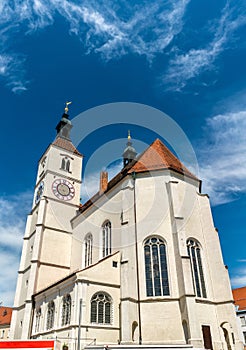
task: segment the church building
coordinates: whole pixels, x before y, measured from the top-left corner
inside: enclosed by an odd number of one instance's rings
[[[129,135],[123,158],[122,170],[109,182],[107,171],[101,172],[98,192],[84,204],[80,204],[82,161],[83,157],[70,140],[71,122],[66,110],[56,128],[58,134],[39,160],[37,176],[32,208],[27,220],[16,290],[10,333],[11,339],[57,339],[71,350],[113,348],[174,349],[201,348],[219,350],[239,350],[243,347],[238,335],[234,304],[227,269],[223,261],[218,233],[214,226],[208,195],[201,193],[201,180],[191,173],[158,138],[138,157]]]

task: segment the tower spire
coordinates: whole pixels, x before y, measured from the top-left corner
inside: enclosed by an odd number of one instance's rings
[[[72,126],[72,124],[70,120],[69,121],[69,117],[68,113],[69,109],[68,106],[73,102],[69,101],[71,102],[66,102],[65,105],[64,112],[61,119],[57,125],[56,127],[57,133],[57,137],[60,137],[68,140],[71,141],[70,137],[70,133]]]
[[[132,145],[130,130],[128,130],[127,146],[124,151],[123,154],[123,165],[124,167],[133,160],[134,160],[137,154],[137,153],[133,146]]]

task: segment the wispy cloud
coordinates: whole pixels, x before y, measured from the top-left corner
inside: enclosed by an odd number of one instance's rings
[[[244,264],[244,265],[235,269],[231,271],[231,283],[233,288],[235,288],[244,287],[246,284],[246,264]]]
[[[163,52],[177,34],[182,30],[183,24],[183,18],[188,4],[190,0],[178,0],[175,2],[168,0],[163,3],[163,0],[143,1],[134,1],[120,0],[116,3],[112,0],[106,0],[99,2],[95,0],[72,1],[64,0],[14,0],[10,2],[7,0],[3,0],[0,5],[0,25],[4,32],[5,43],[10,36],[14,36],[19,30],[29,35],[36,31],[53,24],[58,13],[69,23],[71,33],[77,36],[81,41],[87,50],[87,53],[94,52],[99,54],[106,60],[118,58],[130,52],[139,55],[143,55],[150,61],[154,58],[156,54]],[[0,67],[2,74],[14,92],[19,92],[26,89],[26,84],[22,75],[21,79],[13,67],[18,64],[18,60],[9,53],[4,55],[5,45],[0,52],[2,63]]]
[[[116,2],[112,0],[103,0],[99,2],[95,0],[72,1],[68,0],[15,0],[11,1],[3,0],[0,5],[0,27],[4,33],[4,42],[9,44],[15,41],[7,40],[20,32],[31,35],[32,33],[54,24],[57,16],[61,16],[69,25],[70,33],[77,36],[88,54],[97,53],[106,61],[119,58],[130,53],[145,56],[150,63],[159,54],[169,54],[171,58],[168,64],[169,66],[163,79],[170,90],[180,90],[185,87],[188,81],[195,78],[203,72],[212,69],[217,58],[226,47],[228,43],[238,28],[245,24],[246,18],[243,14],[238,14],[239,10],[230,7],[229,1],[223,10],[220,18],[211,25],[209,30],[213,31],[213,39],[203,47],[193,48],[186,52],[170,46],[181,31],[185,23],[185,16],[190,0],[166,0],[140,1],[120,0]],[[5,71],[2,75],[9,83],[10,88],[15,92],[20,92],[26,90],[27,86],[23,73],[23,62],[19,62],[17,53],[14,58],[8,50],[6,54],[6,48],[4,43],[0,55],[8,55],[1,60],[10,60],[9,64],[0,65],[0,72]],[[21,65],[22,69],[10,69],[17,65]],[[22,76],[18,76],[18,72],[22,72]]]
[[[217,115],[207,120],[207,124],[205,129],[206,141],[200,144],[198,154],[199,158],[201,178],[203,179],[204,189],[203,191],[209,194],[214,205],[225,203],[237,199],[240,194],[246,193],[246,165],[245,161],[246,147],[246,140],[245,136],[246,124],[246,109],[240,111]]]
[[[3,52],[1,53],[0,54],[0,78],[5,79],[6,82],[7,80],[7,86],[15,93],[20,93],[27,90],[27,87],[29,83],[24,77],[24,73],[23,69],[24,65],[24,58],[15,54],[10,55]]]
[[[219,20],[215,21],[214,25],[210,26],[213,33],[213,40],[203,47],[190,49],[188,52],[177,53],[174,58],[171,59],[166,73],[163,78],[168,87],[166,88],[169,90],[179,91],[183,89],[191,79],[195,78],[205,71],[211,70],[215,68],[214,63],[220,54],[227,48],[228,42],[232,39],[235,32],[241,27],[246,24],[246,17],[242,14],[238,14],[236,8],[230,8],[229,1],[224,8],[221,16]]]
[[[20,255],[22,244],[22,239],[24,234],[24,230],[26,215],[30,209],[31,203],[31,193],[27,192],[28,193],[22,193],[17,196],[14,196],[6,198],[4,196],[0,197],[0,263],[1,267],[0,272],[0,278],[1,282],[0,287],[0,294],[3,305],[10,306],[13,304],[15,290],[15,286],[19,264]]]

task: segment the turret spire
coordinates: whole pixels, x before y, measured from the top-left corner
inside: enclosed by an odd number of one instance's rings
[[[64,109],[64,112],[61,119],[57,125],[56,127],[57,133],[57,137],[60,137],[65,139],[70,140],[70,133],[72,126],[72,124],[70,120],[69,119],[68,110],[69,110],[68,106],[73,102],[69,101],[71,102],[66,102],[66,105]]]
[[[132,145],[131,137],[130,132],[130,130],[128,130],[127,146],[124,151],[123,154],[123,165],[124,167],[133,160],[134,160],[137,154],[137,153],[133,146]]]

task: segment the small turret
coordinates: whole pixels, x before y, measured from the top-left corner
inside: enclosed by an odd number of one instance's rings
[[[70,133],[72,126],[73,128],[71,121],[67,118],[69,118],[68,111],[68,105],[69,105],[73,102],[66,102],[66,106],[64,110],[64,112],[61,119],[57,125],[56,127],[57,133],[57,137],[65,138],[66,139],[70,141]]]
[[[133,146],[132,145],[130,131],[129,129],[128,133],[128,137],[127,146],[124,151],[123,154],[123,165],[124,167],[136,158],[137,153]]]

